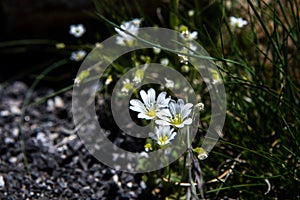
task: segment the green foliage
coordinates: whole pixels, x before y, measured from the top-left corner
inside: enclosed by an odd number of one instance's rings
[[[299,167],[300,163],[299,156],[300,150],[299,119],[300,113],[299,98],[299,66],[297,62],[299,51],[299,18],[298,5],[296,1],[290,1],[286,3],[279,1],[273,3],[255,2],[249,1],[243,3],[236,1],[207,1],[200,4],[199,1],[170,1],[169,27],[177,28],[182,25],[198,32],[198,41],[209,51],[219,68],[227,91],[227,117],[224,129],[224,136],[208,157],[200,163],[205,182],[204,191],[206,198],[218,198],[227,197],[247,199],[252,198],[295,198],[299,197]],[[178,187],[178,183],[185,183],[187,177],[177,173],[186,168],[178,161],[166,169],[169,179],[169,183],[175,184],[164,192],[163,196],[172,199],[180,199],[183,195],[182,190],[188,192],[187,187]],[[229,19],[231,15],[246,19],[249,23],[241,28],[232,26]],[[209,113],[205,111],[200,117],[205,124]],[[194,9],[194,16],[188,16],[189,9]],[[189,80],[193,80],[194,72],[188,75]],[[205,91],[201,91],[201,96],[205,101]],[[150,187],[157,187],[156,183],[149,183]],[[206,127],[204,124],[203,131],[205,132]],[[152,172],[149,176],[155,176]],[[196,146],[200,143],[194,142]]]
[[[125,1],[117,1],[121,5],[115,6],[115,1],[95,0],[96,13],[92,14],[107,26],[107,32],[114,34],[114,28],[123,21],[127,21],[133,18],[143,18],[142,26],[152,26],[156,25],[179,30],[181,26],[186,26],[189,30],[198,32],[198,41],[211,55],[211,60],[215,61],[219,69],[220,77],[225,85],[227,96],[227,117],[223,131],[224,135],[209,155],[207,159],[199,161],[204,182],[203,190],[205,198],[222,198],[226,196],[230,198],[251,199],[295,199],[300,197],[300,91],[299,87],[300,73],[299,59],[300,47],[300,16],[298,0],[255,1],[247,0],[239,1],[231,0],[201,1],[197,0],[187,1],[174,0],[164,3],[157,1],[152,4],[164,10],[156,16],[147,9],[148,4],[137,0],[133,0],[133,7]],[[175,199],[183,199],[191,193],[188,181],[187,154],[165,169],[142,176],[148,187],[146,192],[155,192],[154,196],[158,198]],[[163,50],[158,56],[149,50],[141,50],[129,55],[125,55],[113,63],[110,69],[105,74],[105,79],[112,75],[114,81],[124,73],[139,63],[147,63],[141,56],[147,56],[147,62],[158,62],[162,58],[170,55]],[[204,81],[199,79],[192,66],[180,64],[179,59],[174,57],[170,59],[170,65],[185,75],[199,93],[206,107],[205,111],[201,115],[201,124],[198,135],[204,134],[208,127],[210,118],[208,93],[204,87],[198,86]],[[240,17],[247,20],[248,24],[240,28],[230,24],[230,16]],[[202,137],[197,135],[193,145],[196,153],[203,153],[199,147]],[[88,77],[89,73],[84,71],[79,76],[82,80]],[[103,92],[107,94],[111,93],[111,87],[106,87]],[[32,88],[46,73],[38,77]],[[197,187],[198,198],[201,198],[200,191]],[[58,66],[54,65],[49,70]],[[26,102],[25,107],[30,103]]]

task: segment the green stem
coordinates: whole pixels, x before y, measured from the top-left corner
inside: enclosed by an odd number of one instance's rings
[[[178,17],[178,10],[179,0],[171,0],[170,3],[170,27],[174,29],[178,26],[179,22],[177,15]]]
[[[193,153],[191,145],[190,136],[190,127],[187,127],[187,138],[188,154],[188,165],[189,179],[191,194],[192,199],[198,199],[198,198],[195,185],[193,180],[192,173],[192,159]]]

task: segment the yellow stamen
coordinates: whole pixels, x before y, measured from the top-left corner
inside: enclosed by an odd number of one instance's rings
[[[176,125],[180,125],[183,121],[183,120],[180,114],[176,114],[176,116],[170,120],[171,124]]]
[[[168,138],[167,136],[162,136],[158,138],[159,143],[162,145],[163,145],[167,142]]]
[[[154,110],[150,110],[145,114],[151,117],[155,117],[156,115],[156,111]]]
[[[145,150],[147,151],[152,150],[152,145],[149,143],[148,143],[144,145]]]

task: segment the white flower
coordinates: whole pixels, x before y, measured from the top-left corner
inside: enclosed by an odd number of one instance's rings
[[[141,22],[141,19],[134,19],[132,20],[127,22],[123,22],[120,27],[121,27],[121,29],[125,30],[135,36],[139,35],[138,34],[139,27]],[[117,41],[115,42],[119,45],[123,46],[130,45],[128,46],[132,45],[135,39],[134,37],[121,30],[117,28],[115,28],[115,30],[119,35],[116,39]]]
[[[78,85],[86,78],[90,75],[90,70],[88,69],[81,71],[81,73],[75,78],[74,83],[76,86],[80,86]]]
[[[184,104],[184,101],[181,99],[180,98],[177,102],[177,104],[174,100],[170,100],[169,105],[169,109],[165,109],[160,111],[157,115],[159,119],[155,121],[157,124],[162,125],[170,125],[180,128],[184,127],[184,125],[189,125],[192,123],[192,119],[188,117],[191,112],[191,107],[194,105],[190,103]]]
[[[144,77],[144,69],[137,69],[135,73],[135,75],[133,79],[133,82],[138,83],[140,83]]]
[[[189,18],[190,17],[194,16],[195,12],[194,10],[189,10],[188,13]]]
[[[204,111],[204,104],[203,103],[199,103],[194,106],[196,107],[200,110],[198,111]]]
[[[209,155],[205,152],[198,155],[199,160],[203,160],[207,158],[208,156]]]
[[[186,66],[188,64],[188,60],[189,60],[187,56],[179,54],[178,54],[180,62],[180,63],[184,63]]]
[[[174,81],[170,80],[171,79],[164,78],[166,82],[165,85],[166,88],[173,88],[174,86]]]
[[[213,78],[212,84],[216,84],[221,82],[222,81],[221,77],[219,73],[216,69],[210,69],[212,80]]]
[[[70,60],[79,61],[83,59],[86,55],[86,52],[83,50],[79,50],[75,52],[73,52],[71,53]]]
[[[69,33],[74,36],[77,37],[81,37],[85,32],[86,31],[84,26],[81,24],[77,24],[79,25],[70,25],[70,28]]]
[[[181,69],[183,73],[184,72],[186,73],[190,71],[190,67],[187,65],[182,65]]]
[[[190,54],[195,54],[193,53],[197,50],[197,46],[192,43],[190,43],[190,42],[185,45],[187,46],[183,48],[183,51],[185,51]]]
[[[139,153],[140,157],[149,158],[148,153],[147,153],[143,151],[142,153],[141,151],[140,155]]]
[[[197,50],[197,46],[190,42],[187,42],[185,47],[182,48],[181,52],[188,54],[189,54],[193,55],[196,50]],[[188,56],[182,54],[178,54],[179,58],[181,63],[188,64],[189,58],[188,60]]]
[[[109,85],[113,80],[112,75],[109,75],[106,80],[105,83],[105,85]]]
[[[127,94],[128,94],[129,91],[133,89],[133,86],[129,79],[125,79],[123,82],[123,86],[121,90],[122,93]]]
[[[208,153],[201,147],[198,147],[192,150],[198,154],[198,156],[197,156],[199,160],[203,160],[207,158],[208,157]]]
[[[186,30],[184,31],[182,31],[180,35],[184,40],[189,41],[197,39],[198,33],[197,31],[189,32],[191,31]]]
[[[95,44],[95,48],[103,48],[103,45],[101,43],[97,42]]]
[[[249,23],[247,21],[242,19],[243,18],[237,18],[232,16],[228,19],[230,20],[230,24],[235,27],[241,28]]]
[[[152,145],[149,143],[148,143],[144,145],[145,151],[148,152],[152,150]]]
[[[155,54],[159,54],[161,51],[161,49],[156,47],[153,47],[153,51]]]
[[[151,138],[155,140],[156,140],[157,144],[161,146],[168,144],[172,140],[173,140],[177,133],[174,130],[174,128],[172,128],[169,126],[159,126],[154,128],[154,133],[150,133]]]
[[[131,106],[129,108],[134,111],[139,112],[138,116],[136,117],[150,120],[156,118],[158,112],[167,107],[171,98],[170,97],[166,98],[167,93],[165,92],[161,92],[158,96],[156,101],[156,94],[155,90],[152,88],[147,91],[147,93],[143,90],[140,91],[140,95],[143,101],[143,104],[140,100],[134,99],[130,101]]]
[[[167,66],[169,63],[169,59],[167,58],[163,58],[160,60],[160,64]]]

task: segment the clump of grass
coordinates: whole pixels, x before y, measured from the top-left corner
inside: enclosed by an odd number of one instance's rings
[[[298,0],[282,1],[252,1],[248,0],[238,1],[219,0],[215,1],[189,1],[171,0],[165,3],[155,1],[155,12],[149,12],[146,5],[142,4],[138,1],[133,0],[134,7],[122,0],[122,9],[116,9],[115,5],[109,1],[95,1],[97,11],[95,17],[104,16],[110,13],[110,18],[104,22],[105,17],[100,18],[101,22],[107,25],[109,31],[112,35],[117,24],[135,18],[143,18],[143,25],[152,26],[156,25],[179,30],[181,25],[198,32],[198,40],[210,54],[218,67],[225,85],[227,96],[227,117],[221,138],[206,160],[200,161],[197,172],[204,185],[199,188],[185,182],[194,178],[188,177],[187,159],[193,159],[187,156],[190,152],[163,170],[142,175],[148,187],[147,192],[158,198],[176,199],[195,198],[215,198],[268,199],[279,198],[295,199],[300,197],[300,156],[300,129],[300,93],[299,89],[300,79],[299,53],[300,49],[300,13]],[[111,75],[114,81],[129,69],[119,64],[125,62],[126,66],[146,60],[140,60],[139,53],[146,54],[146,50],[123,58],[107,71],[103,81]],[[210,116],[209,110],[200,115],[203,122],[198,134],[204,134],[207,129]],[[247,21],[247,25],[240,27],[230,23],[230,16],[241,18]],[[181,71],[192,82],[199,78],[191,71]],[[180,71],[183,67],[179,64],[179,60],[173,59],[174,68]],[[102,91],[108,98],[111,91],[111,87],[104,87]],[[205,89],[195,87],[205,100]],[[43,73],[32,86],[31,91],[44,75]],[[201,139],[193,142],[194,147],[200,145]],[[151,54],[153,62],[160,59]],[[55,67],[51,65],[45,73]],[[25,106],[29,105],[29,101],[25,101]],[[168,55],[165,51],[162,55]]]
[[[216,60],[223,77],[227,94],[227,118],[223,131],[224,135],[210,155],[208,159],[200,163],[206,184],[204,186],[204,193],[206,198],[221,198],[226,196],[233,198],[295,198],[299,197],[299,128],[299,67],[297,63],[299,51],[299,7],[297,1],[291,1],[287,2],[279,1],[269,3],[262,1],[253,2],[249,1],[222,1],[206,2],[206,6],[200,5],[198,1],[170,1],[169,27],[174,28],[178,25],[182,24],[197,31],[201,37],[199,41]],[[185,194],[185,187],[178,191],[178,186],[168,187],[162,182],[165,188],[163,196],[171,198],[179,198]],[[242,18],[247,21],[247,25],[240,28],[229,23],[232,15]],[[173,164],[170,168],[174,177],[177,177],[179,168]],[[156,173],[149,173],[147,180],[152,180],[149,176],[160,178]],[[188,11],[194,8],[194,16],[188,16]],[[215,20],[209,26],[204,22],[209,19]],[[150,186],[157,187],[153,182],[149,181]]]

